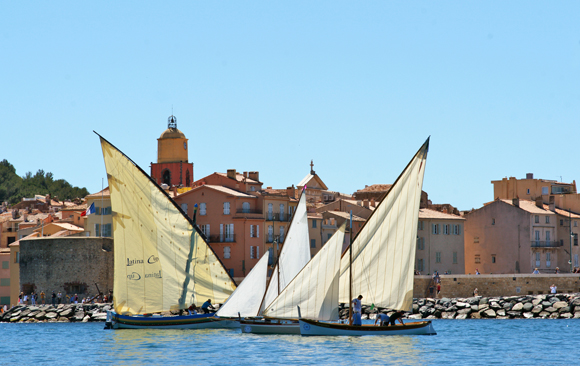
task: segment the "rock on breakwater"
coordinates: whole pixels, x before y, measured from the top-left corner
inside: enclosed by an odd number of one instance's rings
[[[29,323],[40,322],[85,322],[106,321],[106,312],[112,308],[111,304],[104,304],[61,304],[55,307],[51,305],[19,305],[12,308],[0,315],[0,322],[25,322]]]
[[[413,312],[405,314],[405,318],[410,319],[483,319],[487,318],[500,319],[510,319],[519,318],[523,319],[540,318],[580,318],[580,294],[574,293],[572,294],[556,294],[498,297],[483,297],[479,296],[466,298],[445,298],[437,299],[429,298],[413,299]],[[363,305],[362,310],[362,319],[374,319],[378,313],[390,314],[393,310],[382,308],[371,309],[371,306]],[[339,314],[342,319],[348,318],[348,304],[340,304]]]

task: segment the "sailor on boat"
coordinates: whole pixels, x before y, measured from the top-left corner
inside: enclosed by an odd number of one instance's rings
[[[395,325],[395,321],[398,320],[403,326],[404,324],[402,320],[403,312],[401,311],[395,311],[392,315],[391,313],[390,319],[389,321],[391,326],[393,326]]]
[[[390,317],[386,314],[385,313],[381,313],[377,314],[375,324],[376,326],[378,321],[379,325],[380,326],[388,326]]]
[[[202,305],[202,309],[205,314],[215,312],[215,310],[211,303],[211,299],[209,299]]]
[[[361,300],[363,299],[363,295],[359,295],[358,297],[352,300],[353,306],[353,325],[357,326],[355,325],[361,326],[362,324],[361,314],[362,312],[362,304]]]

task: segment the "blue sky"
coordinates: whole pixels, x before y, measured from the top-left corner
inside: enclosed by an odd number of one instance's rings
[[[4,2],[0,14],[0,86],[1,159],[8,159],[21,175],[42,169],[95,193],[106,174],[96,130],[148,172],[150,163],[157,160],[157,138],[165,129],[173,108],[179,129],[191,140],[189,158],[195,165],[195,179],[232,168],[242,171],[258,171],[265,186],[281,188],[298,183],[309,171],[311,158],[319,175],[330,189],[350,193],[371,184],[393,182],[426,138],[432,136],[424,186],[433,203],[449,203],[461,209],[477,208],[494,197],[490,181],[509,176],[523,178],[528,171],[538,178],[571,181],[580,179],[577,148],[580,130],[580,2],[510,1],[463,2],[433,1],[375,1],[357,2],[323,1],[115,2]]]

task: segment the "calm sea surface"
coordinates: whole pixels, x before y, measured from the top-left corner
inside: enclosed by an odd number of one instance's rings
[[[319,364],[350,365],[354,364],[441,365],[445,364],[476,365],[580,365],[580,319],[560,320],[520,320],[437,320],[433,322],[438,336],[337,337],[265,336],[243,334],[237,330],[103,330],[104,323],[62,323],[16,324],[0,323],[0,334],[2,341],[0,364],[53,364],[70,365],[93,364],[155,364],[198,365],[213,364],[226,365],[285,364],[300,365]]]

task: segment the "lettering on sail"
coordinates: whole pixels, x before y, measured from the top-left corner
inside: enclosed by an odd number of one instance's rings
[[[142,264],[145,262],[141,259],[133,259],[127,258],[127,266],[132,266],[138,264]]]
[[[159,258],[154,255],[153,255],[149,257],[147,262],[150,264],[153,264],[158,262],[159,260]]]
[[[127,279],[129,280],[132,280],[137,281],[141,279],[141,276],[137,273],[136,272],[132,272],[132,273],[127,275]]]
[[[162,278],[161,271],[160,269],[158,272],[149,273],[145,274],[145,278]]]

